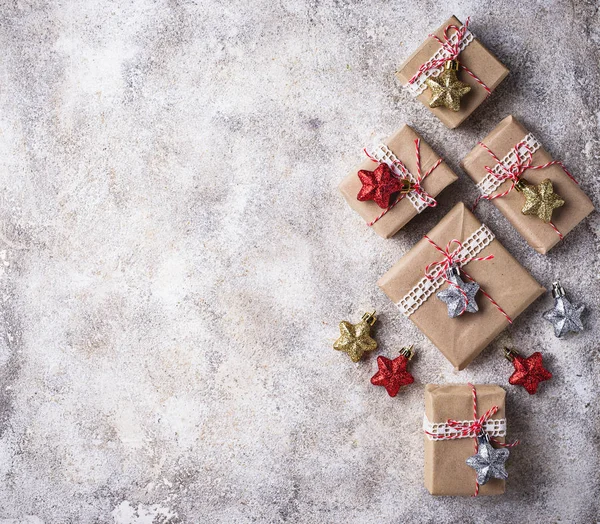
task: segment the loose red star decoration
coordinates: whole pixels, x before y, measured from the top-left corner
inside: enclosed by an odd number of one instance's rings
[[[552,374],[543,367],[543,360],[540,352],[536,352],[526,358],[519,355],[514,356],[513,364],[515,371],[509,379],[509,383],[513,385],[520,385],[524,387],[529,394],[535,394],[538,388],[540,382],[548,380],[552,378]]]
[[[373,385],[385,387],[390,397],[395,397],[399,391],[400,387],[408,385],[414,382],[414,377],[406,370],[409,360],[405,355],[401,355],[393,360],[378,355],[377,362],[379,370],[370,380]]]
[[[363,186],[356,197],[360,201],[372,200],[381,208],[389,208],[391,195],[403,189],[403,184],[401,180],[393,174],[388,165],[384,164],[380,164],[374,171],[362,170],[358,171],[358,176]]]

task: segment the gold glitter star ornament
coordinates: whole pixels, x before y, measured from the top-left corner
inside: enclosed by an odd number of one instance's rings
[[[544,223],[551,222],[553,210],[564,205],[565,202],[554,192],[552,182],[548,179],[546,179],[536,186],[527,184],[521,180],[516,184],[515,188],[524,194],[526,201],[522,211],[523,215],[534,215],[541,219]]]
[[[432,95],[428,105],[432,108],[443,106],[456,112],[459,111],[461,98],[471,90],[471,86],[457,79],[457,73],[459,69],[459,63],[455,60],[448,60],[445,64],[444,70],[439,76],[426,79],[425,83],[431,89]]]
[[[365,313],[359,323],[354,325],[344,320],[339,324],[340,336],[333,345],[333,349],[347,353],[353,362],[358,362],[362,357],[365,352],[372,351],[377,348],[377,343],[370,335],[370,329],[376,321],[375,312],[371,313]]]

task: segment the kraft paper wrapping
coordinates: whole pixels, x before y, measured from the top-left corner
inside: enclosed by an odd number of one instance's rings
[[[416,154],[414,140],[420,138],[421,169],[423,174],[440,158],[422,138],[409,125],[404,125],[397,133],[383,142],[407,168],[416,177],[417,173]],[[361,170],[373,171],[378,164],[367,158],[353,170],[339,185],[339,189],[350,206],[367,222],[373,221],[384,210],[372,201],[361,202],[356,198],[362,186],[357,173]],[[407,198],[403,198],[400,202],[378,221],[372,227],[377,234],[384,238],[390,238],[418,214],[413,205]],[[446,187],[458,179],[456,174],[450,169],[446,163],[442,162],[422,183],[422,187],[434,198]]]
[[[559,165],[554,165],[544,169],[524,171],[522,179],[531,184],[537,184],[546,179],[551,179],[555,191],[566,202],[563,206],[554,210],[552,221],[564,237],[588,215],[594,210],[592,202],[576,183],[572,181]],[[514,190],[505,196],[491,201],[512,224],[534,250],[544,255],[559,242],[560,238],[550,225],[544,223],[535,216],[528,216],[521,213],[525,200],[524,195]],[[507,116],[482,142],[489,147],[500,160],[529,133],[513,116]],[[461,165],[476,184],[486,176],[485,166],[493,168],[496,163],[489,153],[478,144],[463,160]],[[541,147],[533,154],[532,165],[541,165],[553,160],[549,153]],[[505,181],[493,194],[500,193],[510,187],[510,181]],[[535,137],[542,143],[542,137]]]
[[[474,38],[459,55],[458,60],[477,76],[492,92],[510,72],[487,48],[480,43],[478,39]],[[429,103],[431,92],[428,88],[416,98],[421,102],[450,129],[456,128],[487,98],[488,94],[484,88],[473,78],[463,70],[458,73],[459,79],[472,87],[471,91],[462,98],[460,110],[456,112],[444,107],[430,108]],[[440,46],[436,40],[428,37],[421,45],[404,63],[395,74],[403,86],[407,85],[409,81],[423,63],[427,62],[438,50]],[[445,28],[449,25],[461,26],[463,24],[453,16],[433,33],[444,42],[443,34]],[[452,36],[453,30],[450,30],[448,35]]]
[[[475,454],[475,440],[470,438],[440,441],[432,441],[424,434],[424,449],[425,459],[424,464],[425,486],[432,495],[453,496],[470,496],[475,493],[476,471],[465,464],[466,459]],[[473,404],[471,387],[465,384],[439,385],[427,384],[425,390],[425,413],[430,422],[435,423],[445,422],[449,419],[458,420],[473,420]],[[498,412],[491,418],[496,419],[505,418],[505,390],[496,385],[475,385],[477,396],[477,412],[479,417],[493,406],[498,406]],[[479,495],[497,495],[505,492],[505,481],[500,479],[492,479],[480,488]],[[501,437],[494,437],[502,443],[506,440]]]
[[[501,312],[480,292],[475,297],[480,310],[475,313],[466,313],[456,318],[448,318],[446,305],[433,294],[409,317],[417,326],[458,370],[464,369],[509,323]],[[536,281],[502,245],[498,240],[494,239],[489,245],[475,256],[482,257],[493,254],[495,258],[488,261],[473,261],[464,266],[465,270],[504,310],[514,320],[546,290]],[[394,303],[398,303],[424,276],[424,269],[431,262],[442,260],[442,255],[423,238],[378,281],[378,285]],[[462,242],[480,227],[482,223],[460,202],[427,234],[442,250],[450,240],[457,239]],[[438,291],[447,288],[448,284],[444,283]]]

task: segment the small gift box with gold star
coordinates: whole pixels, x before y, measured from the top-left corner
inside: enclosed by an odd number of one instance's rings
[[[339,185],[339,189],[351,208],[355,210],[374,231],[383,238],[390,238],[418,214],[429,208],[437,205],[435,198],[443,189],[455,181],[457,177],[451,169],[411,127],[404,125],[395,135],[379,144],[364,149],[365,160],[353,170]]]
[[[545,254],[589,214],[595,209],[591,201],[581,189],[575,178],[562,161],[553,159],[536,137],[522,126],[513,116],[508,116],[463,159],[461,165],[477,185],[479,192],[476,204],[482,200],[490,200],[537,252]]]
[[[458,370],[464,369],[500,332],[509,327],[516,318],[545,291],[495,237],[493,231],[474,216],[463,203],[459,203],[384,275],[378,281],[379,286],[398,308],[399,312],[414,323]]]
[[[509,73],[508,69],[474,36],[469,27],[469,18],[462,24],[456,17],[452,16],[432,34],[421,45],[404,63],[397,72],[396,76],[404,87],[421,102],[450,129],[458,127],[494,90]]]

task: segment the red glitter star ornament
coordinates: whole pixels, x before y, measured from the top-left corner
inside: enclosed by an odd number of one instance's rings
[[[543,367],[543,359],[540,352],[534,352],[531,356],[524,358],[513,350],[505,348],[505,357],[513,363],[515,371],[508,380],[511,385],[520,385],[524,387],[528,393],[532,395],[536,393],[540,382],[548,380],[552,377],[552,373],[547,370]]]
[[[396,358],[392,360],[382,356],[378,356],[377,361],[379,371],[370,379],[373,385],[385,387],[390,397],[395,397],[399,391],[401,387],[414,383],[414,377],[406,370],[408,363],[413,355],[412,346],[409,348],[403,348],[400,355]]]
[[[391,195],[400,191],[405,187],[403,181],[394,175],[388,165],[384,164],[380,164],[374,171],[362,170],[358,171],[358,176],[363,186],[356,197],[360,201],[372,200],[381,208],[389,208]]]

